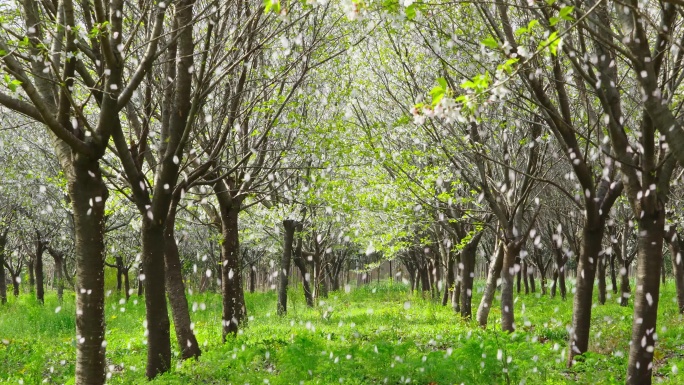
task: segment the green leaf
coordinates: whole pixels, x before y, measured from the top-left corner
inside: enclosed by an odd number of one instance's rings
[[[265,6],[264,13],[268,13],[272,11],[275,13],[279,13],[280,11],[280,1],[278,0],[264,0],[263,2],[264,8]]]
[[[572,21],[575,19],[570,15],[574,10],[574,6],[566,6],[561,9],[558,16],[564,20],[570,21]]]
[[[445,90],[448,88],[447,82],[445,78],[441,77],[437,79],[438,84]]]
[[[16,92],[17,87],[21,85],[22,83],[21,81],[14,79],[16,80],[12,80],[8,85],[9,89],[13,92]]]
[[[405,9],[406,16],[408,20],[414,20],[417,14],[416,10],[417,6],[415,3],[413,3]]]
[[[499,45],[497,40],[494,37],[490,36],[486,38],[481,42],[481,43],[487,47],[492,49],[496,49],[498,46]]]
[[[554,32],[550,34],[548,38],[539,44],[539,49],[549,49],[551,53],[555,56],[557,53],[557,49],[560,42],[560,38],[558,37],[558,33],[559,32],[555,31]]]
[[[558,17],[551,17],[549,20],[549,22],[550,26],[554,26],[559,22],[562,20]]]
[[[432,98],[432,104],[433,106],[437,104],[443,97],[445,92],[445,89],[440,86],[435,86],[430,92],[430,94]]]

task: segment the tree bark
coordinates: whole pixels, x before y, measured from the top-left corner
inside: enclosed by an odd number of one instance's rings
[[[165,259],[166,275],[166,289],[171,307],[177,341],[181,354],[182,359],[198,358],[201,354],[200,348],[193,330],[185,290],[182,273],[182,266],[175,237],[175,225],[178,200],[180,199],[175,197],[169,209],[165,227],[165,251],[164,255]]]
[[[228,205],[224,204],[220,204],[221,208],[223,242],[221,243],[222,265],[222,269],[221,273],[222,277],[223,325],[222,337],[224,342],[229,334],[236,335],[240,324],[246,319],[246,311],[242,281],[241,266],[242,262],[240,257],[238,223],[241,201],[235,199]]]
[[[0,303],[4,305],[7,301],[7,287],[6,283],[5,262],[5,249],[7,241],[7,236],[10,228],[5,228],[3,232],[0,235]]]
[[[36,298],[39,304],[44,304],[44,275],[43,256],[45,248],[45,244],[40,238],[40,234],[37,234],[38,238],[35,243],[35,263],[34,267],[35,271],[36,287]]]
[[[536,284],[534,275],[535,271],[534,267],[528,265],[528,268],[526,269],[526,273],[528,277],[530,288],[531,293],[536,293]]]
[[[296,222],[293,220],[287,219],[283,221],[284,231],[283,255],[280,261],[278,275],[279,278],[278,283],[278,291],[277,314],[281,316],[287,314],[287,296],[288,280],[290,269],[290,262],[293,252],[294,235],[296,227]]]
[[[447,250],[446,252],[448,256],[447,257],[446,272],[445,277],[446,275],[446,288],[442,300],[442,306],[446,306],[450,298],[450,294],[453,295],[455,281],[454,270],[454,259],[453,255],[451,251]]]
[[[615,261],[616,257],[616,253],[614,251],[610,256],[610,272],[611,282],[613,294],[617,294],[618,293],[618,289],[616,272]]]
[[[577,273],[577,283],[573,306],[573,315],[572,330],[570,334],[570,338],[568,360],[568,366],[572,366],[575,356],[588,352],[593,294],[593,289],[596,272],[596,265],[602,246],[602,240],[605,227],[603,218],[599,218],[597,223],[592,225],[585,222],[583,229]]]
[[[637,274],[636,280],[637,288],[634,299],[634,312],[627,378],[627,385],[646,384],[651,384],[653,367],[653,353],[656,341],[657,313],[660,289],[660,275],[662,267],[662,245],[664,237],[665,210],[659,205],[653,210],[643,209],[643,214],[638,221],[639,234],[638,239]]]
[[[500,277],[504,256],[504,249],[502,243],[499,242],[492,262],[490,265],[486,285],[484,291],[476,316],[478,324],[483,327],[486,327],[488,320],[488,315],[491,309],[491,305],[496,291],[497,283]]]
[[[171,362],[170,329],[170,322],[167,307],[166,290],[165,251],[164,225],[165,219],[151,218],[149,214],[143,218],[142,233],[142,258],[145,275],[144,283],[146,295],[145,294],[147,330],[147,360],[146,375],[149,380],[169,370]]]
[[[684,313],[684,263],[683,259],[684,247],[684,239],[681,238],[678,233],[675,226],[671,226],[666,235],[666,239],[669,246],[671,256],[673,273],[675,281],[678,307],[680,313]]]
[[[35,291],[35,260],[31,258],[28,262],[27,264],[29,276],[29,283],[30,291],[33,292]]]
[[[251,263],[249,269],[249,292],[253,294],[256,290],[257,273],[256,268],[257,270],[255,263]]]
[[[73,207],[75,235],[76,276],[78,285],[76,292],[76,324],[77,346],[76,369],[76,384],[105,384],[105,311],[104,274],[105,249],[104,238],[104,210],[108,192],[103,180],[98,161],[76,154],[73,166],[73,178],[68,182],[69,193]]]
[[[606,256],[603,252],[599,253],[598,266],[598,298],[599,304],[604,305],[606,301],[607,297],[606,272]]]
[[[13,290],[13,295],[16,297],[18,297],[20,293],[20,285],[19,280],[20,276],[18,275],[14,276],[13,274],[12,278]]]
[[[472,316],[472,300],[473,290],[474,274],[477,248],[483,234],[483,230],[474,235],[471,239],[464,247],[461,251],[461,262],[463,266],[461,285],[462,285],[461,294],[461,317],[465,319],[470,319]]]
[[[311,288],[311,275],[308,273],[305,261],[302,254],[302,240],[301,236],[302,228],[302,224],[297,221],[295,228],[296,246],[295,246],[293,255],[295,264],[299,270],[302,276],[302,284],[306,303],[308,307],[314,307],[314,300]]]
[[[127,302],[130,298],[131,294],[130,284],[129,273],[129,269],[127,266],[124,271],[124,281],[125,295]]]
[[[503,263],[501,271],[502,284],[501,295],[501,323],[502,331],[511,332],[515,332],[514,302],[513,298],[514,288],[514,279],[516,273],[520,273],[519,256],[521,246],[517,241],[509,240],[504,245],[504,252]]]
[[[525,294],[529,294],[530,290],[529,275],[527,271],[529,267],[527,262],[525,259],[522,264],[522,270],[521,268],[523,278],[524,290]]]
[[[626,259],[623,262],[623,267],[620,273],[621,277],[620,294],[621,292],[620,306],[625,307],[629,306],[629,299],[631,296],[631,290],[629,278],[629,271],[632,260]]]
[[[123,268],[124,270],[123,258],[120,256],[116,256],[115,259],[116,263],[117,275],[117,292],[120,293],[122,289],[123,285]]]

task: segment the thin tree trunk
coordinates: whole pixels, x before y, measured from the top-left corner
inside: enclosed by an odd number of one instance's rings
[[[465,319],[470,319],[472,316],[472,303],[473,287],[476,256],[477,248],[484,232],[481,231],[472,237],[469,243],[461,250],[461,262],[463,265],[462,278],[461,282],[462,286],[461,295],[461,317]]]
[[[657,207],[651,214],[644,208],[645,213],[638,221],[638,228],[637,285],[637,289],[634,299],[634,312],[627,378],[627,385],[647,385],[652,383],[652,378],[654,349],[656,342],[657,316],[660,288],[660,275],[662,267],[662,245],[664,237],[665,210],[661,207]]]
[[[129,275],[129,268],[124,269],[124,280],[125,296],[127,301],[130,299],[131,293]]]
[[[610,272],[613,295],[618,293],[618,289],[616,272],[615,261],[616,257],[616,253],[614,251],[610,256]]]
[[[5,262],[5,249],[7,241],[7,236],[10,228],[6,228],[0,235],[0,300],[1,304],[6,304],[7,300],[7,287],[6,283]]]
[[[421,290],[423,294],[424,298],[427,295],[425,294],[431,291],[431,288],[429,274],[429,268],[427,264],[425,264],[419,268],[419,271],[421,283]]]
[[[598,283],[598,300],[601,305],[605,304],[607,296],[606,277],[606,257],[604,253],[600,253],[598,261],[598,277],[597,275]]]
[[[177,342],[180,350],[182,359],[197,358],[201,355],[201,350],[193,331],[192,326],[182,273],[182,268],[178,248],[175,237],[175,225],[178,200],[180,199],[175,197],[169,209],[165,227],[165,245],[166,289],[172,313]]]
[[[252,263],[249,268],[249,289],[250,293],[254,293],[256,290],[257,273],[256,268],[256,264]]]
[[[233,202],[227,205],[225,201],[221,205],[223,241],[221,245],[222,260],[223,330],[222,334],[224,343],[229,334],[236,335],[240,324],[246,319],[246,311],[242,281],[241,266],[242,263],[240,254],[239,241],[238,223],[241,201],[233,199]]]
[[[591,317],[593,289],[596,272],[596,265],[602,246],[602,240],[605,227],[604,221],[599,218],[599,222],[593,226],[585,222],[583,229],[579,259],[577,270],[577,283],[573,306],[573,314],[572,331],[570,334],[570,339],[568,359],[568,366],[573,365],[574,357],[588,351]]]
[[[79,155],[74,155],[73,176],[68,184],[70,198],[72,203],[75,233],[76,278],[78,285],[76,292],[76,334],[78,338],[76,362],[76,384],[105,384],[105,316],[104,265],[105,255],[104,232],[104,212],[108,191],[103,181],[98,162]]]
[[[499,242],[492,263],[490,263],[486,285],[484,291],[476,316],[477,321],[480,326],[486,327],[488,320],[488,315],[491,309],[491,306],[496,292],[497,282],[500,276],[503,264],[504,254],[503,246],[501,242]]]
[[[144,283],[146,295],[145,294],[147,330],[147,360],[146,375],[149,380],[169,370],[171,365],[170,322],[167,308],[166,289],[164,224],[165,220],[152,218],[146,215],[143,219],[142,232],[142,258],[145,275]]]
[[[623,268],[620,273],[621,275],[621,280],[620,291],[621,295],[620,306],[625,307],[629,306],[629,299],[631,296],[631,290],[629,278],[629,271],[631,263],[628,259],[623,261]]]
[[[679,235],[675,227],[673,225],[665,236],[668,243],[671,255],[673,273],[675,281],[678,307],[680,313],[684,313],[684,263],[683,259],[684,247],[684,240]]]
[[[513,302],[514,284],[513,280],[516,274],[516,269],[520,274],[520,268],[518,263],[521,246],[517,241],[508,241],[504,246],[504,254],[503,263],[501,271],[502,284],[501,295],[501,326],[503,331],[510,332],[515,332],[514,300]]]
[[[553,275],[553,282],[551,288],[551,298],[555,298],[557,292],[557,288],[558,278],[559,277],[558,272],[557,270],[554,270]]]
[[[521,293],[521,287],[522,273],[522,269],[520,269],[515,275],[516,287],[518,295],[519,294]],[[519,258],[516,258],[515,262],[510,265],[514,267],[515,264],[520,265],[520,261]]]
[[[313,307],[314,303],[313,294],[311,290],[311,276],[307,269],[305,261],[302,255],[302,240],[301,238],[302,224],[297,221],[295,230],[297,239],[293,254],[293,261],[299,270],[302,276],[302,284],[306,303],[308,307]]]
[[[279,278],[278,283],[278,294],[277,311],[278,315],[285,315],[287,312],[287,296],[288,280],[290,269],[290,263],[293,252],[294,235],[296,228],[296,222],[293,220],[287,219],[283,221],[284,231],[283,255],[280,261],[278,275]]]
[[[530,292],[529,274],[527,272],[528,268],[528,264],[526,260],[522,262],[522,270],[521,268],[523,278],[524,290],[525,294],[529,294]]]
[[[463,272],[461,258],[461,252],[457,252],[459,253],[455,253],[454,259],[455,263],[455,276],[454,291],[452,297],[452,307],[455,313],[461,313],[461,299],[462,279]]]
[[[536,293],[536,288],[535,275],[534,277],[535,270],[533,266],[528,266],[526,270],[526,273],[528,277],[530,288],[531,293]]]
[[[137,296],[140,297],[144,295],[144,270],[141,263],[139,268],[137,292]]]
[[[34,269],[35,267],[36,290],[36,298],[39,304],[44,304],[44,274],[43,257],[45,244],[40,238],[37,239],[35,244],[36,248],[35,253],[35,262]]]
[[[442,306],[446,306],[450,298],[450,294],[453,295],[453,290],[455,289],[454,284],[455,280],[454,273],[454,260],[453,256],[451,252],[447,250],[448,258],[447,256],[446,275],[446,288],[442,300]]]
[[[30,259],[27,264],[29,276],[29,283],[30,291],[33,293],[35,290],[35,261],[34,259]]]
[[[20,276],[18,275],[13,275],[12,277],[13,291],[13,295],[16,297],[18,297],[20,293],[20,282],[19,280]]]
[[[117,292],[120,293],[122,289],[123,285],[123,268],[124,270],[123,258],[120,256],[116,256],[115,259],[116,263],[117,275]]]
[[[63,269],[64,260],[62,255],[53,256],[55,266],[55,277],[57,289],[58,302],[62,303],[63,299],[64,286]]]

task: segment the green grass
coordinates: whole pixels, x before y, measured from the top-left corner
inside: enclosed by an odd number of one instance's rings
[[[518,331],[512,335],[499,332],[499,308],[492,308],[489,329],[483,330],[453,314],[451,309],[409,293],[403,284],[383,282],[333,294],[314,310],[306,308],[301,290],[291,290],[288,316],[282,318],[275,315],[275,293],[246,294],[250,323],[238,336],[224,344],[220,343],[220,297],[215,294],[189,296],[190,307],[197,304],[192,316],[203,354],[199,361],[180,362],[176,356],[171,372],[148,383],[153,384],[401,384],[405,383],[420,384],[536,384],[615,384],[624,383],[633,309],[620,307],[611,299],[607,305],[594,307],[591,351],[570,370],[565,367],[566,342],[572,313],[572,302],[533,295],[516,295],[516,317]],[[59,312],[56,298],[49,295],[43,307],[27,295],[14,299],[0,309],[0,383],[49,384],[74,383],[75,333],[73,294],[67,297]],[[120,304],[120,297],[110,296],[107,303],[107,357],[112,384],[144,383],[145,348],[143,331],[144,303],[134,297],[127,303]],[[684,375],[673,374],[672,365],[684,368],[684,325],[674,302],[674,283],[668,282],[662,293],[659,320],[659,341],[656,351],[656,382],[679,384],[684,382]],[[477,291],[474,303],[480,303]]]

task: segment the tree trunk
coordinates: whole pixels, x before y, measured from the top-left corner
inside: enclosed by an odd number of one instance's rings
[[[678,308],[680,313],[684,313],[684,263],[682,254],[684,249],[684,240],[678,234],[676,229],[673,225],[665,236],[668,243],[671,255],[673,275],[675,279],[676,289]]]
[[[423,294],[424,298],[427,295],[425,294],[431,291],[430,279],[429,276],[429,268],[427,264],[428,263],[426,263],[419,268],[420,279],[421,283],[421,290]]]
[[[477,248],[483,232],[481,231],[474,236],[473,236],[468,244],[461,250],[461,262],[463,266],[461,285],[462,285],[461,294],[461,316],[465,319],[470,319],[472,316],[472,300],[473,290],[474,274]]]
[[[125,268],[124,273],[124,280],[125,296],[127,301],[130,299],[131,293],[129,275],[129,268]]]
[[[593,226],[586,222],[584,224],[577,270],[577,283],[573,306],[573,317],[572,330],[570,334],[570,339],[568,359],[568,366],[572,366],[575,356],[588,352],[593,294],[593,289],[596,272],[596,263],[602,248],[602,240],[605,227],[604,219],[598,219],[598,223]]]
[[[610,272],[611,282],[613,294],[617,294],[618,293],[618,289],[615,264],[616,254],[614,251],[610,256]]]
[[[522,264],[522,274],[523,278],[524,290],[525,294],[529,294],[530,290],[529,275],[527,271],[529,267],[527,262],[525,259]]]
[[[36,248],[35,253],[35,263],[34,267],[35,271],[36,287],[36,298],[39,304],[44,304],[44,273],[43,258],[45,243],[41,239],[37,239],[35,244]]]
[[[54,260],[55,268],[55,278],[57,290],[57,295],[59,303],[62,303],[63,299],[64,285],[63,271],[64,267],[64,260],[63,255],[57,253],[52,255]]]
[[[554,270],[553,275],[553,282],[551,288],[551,298],[555,298],[557,292],[557,288],[558,278],[559,277],[558,272],[557,270]]]
[[[115,259],[116,263],[117,275],[117,292],[120,293],[122,289],[123,285],[123,268],[124,270],[123,258],[120,256],[116,256]]]
[[[600,253],[598,260],[598,300],[601,305],[605,304],[607,296],[606,277],[606,257],[604,253]]]
[[[530,289],[531,293],[536,293],[536,284],[534,275],[535,271],[534,267],[528,265],[528,269],[526,271],[530,285]]]
[[[108,191],[103,181],[98,162],[81,155],[74,155],[73,175],[68,184],[70,198],[72,203],[75,233],[76,278],[78,286],[76,293],[76,333],[77,337],[76,384],[105,384],[105,357],[105,307],[104,274],[105,247],[104,240],[104,212]]]
[[[519,295],[521,292],[521,285],[522,273],[522,269],[519,269],[517,273],[516,272],[515,277],[517,292]],[[520,263],[520,262],[519,258],[516,258],[515,262],[512,263],[511,266],[518,265],[519,267]]]
[[[566,259],[561,248],[561,245],[558,244],[554,244],[553,247],[555,261],[554,262],[555,266],[554,279],[554,287],[556,278],[558,282],[558,289],[563,300],[567,299],[566,298],[567,290],[565,281],[566,273],[565,269]],[[558,240],[554,240],[553,242],[558,242]],[[552,296],[556,296],[554,292]]]
[[[142,266],[142,264],[139,268],[137,293],[138,297],[140,297],[144,295],[144,270]]]
[[[448,255],[447,259],[446,272],[446,282],[445,291],[442,300],[442,306],[446,306],[450,298],[450,294],[453,295],[455,279],[454,274],[454,258],[451,252],[447,250],[446,252]]]
[[[454,291],[452,297],[452,307],[455,313],[461,313],[461,299],[462,279],[463,272],[461,258],[461,252],[457,252],[459,253],[455,253],[454,259],[455,263],[455,276]]]
[[[18,297],[20,293],[20,280],[19,282],[20,275],[13,275],[12,277],[13,291],[13,295],[16,297]]]
[[[164,223],[165,219],[155,219],[146,214],[143,218],[142,233],[142,258],[145,275],[144,283],[146,295],[145,294],[147,330],[147,359],[146,375],[149,380],[169,370],[171,362],[170,331],[170,322],[167,308],[166,293],[165,255]]]
[[[35,260],[30,258],[27,264],[29,276],[29,283],[30,291],[34,293],[35,287]]]
[[[253,294],[256,290],[257,273],[256,269],[257,269],[255,264],[253,263],[252,263],[249,268],[249,292]]]
[[[176,336],[182,359],[197,358],[201,355],[201,351],[192,327],[182,274],[182,265],[180,260],[178,248],[175,237],[175,223],[177,210],[178,198],[175,198],[169,209],[165,227],[165,247],[166,289],[171,308]]]
[[[485,288],[476,316],[478,324],[483,327],[486,327],[488,319],[488,315],[491,309],[491,305],[496,291],[497,283],[500,277],[501,271],[503,265],[504,253],[503,244],[499,242],[496,249],[494,259],[490,265]]]
[[[6,283],[5,262],[5,248],[7,243],[8,227],[0,235],[0,303],[4,305],[7,301],[7,287]]]
[[[629,272],[631,260],[625,257],[623,261],[623,267],[620,272],[621,278],[620,291],[621,295],[620,300],[620,306],[625,307],[629,306],[629,299],[631,295],[631,291],[629,277]]]
[[[240,249],[239,248],[239,232],[238,223],[241,201],[234,199],[230,205],[220,204],[221,208],[223,241],[221,244],[222,264],[222,269],[221,273],[222,277],[223,325],[222,337],[224,342],[229,334],[236,335],[240,324],[246,319],[246,310],[242,282]]]
[[[293,252],[294,235],[296,228],[296,221],[288,219],[283,221],[284,231],[283,255],[280,261],[278,275],[279,278],[278,283],[278,291],[277,314],[280,315],[285,315],[287,312],[287,296],[288,280],[290,269],[290,262]]]
[[[627,385],[647,385],[652,383],[653,360],[654,350],[656,340],[657,316],[660,288],[660,275],[662,267],[662,245],[664,237],[665,210],[659,205],[650,214],[646,208],[638,222],[639,233],[638,238],[637,274],[636,280],[637,286],[634,301],[634,312],[627,378]]]
[[[501,295],[501,323],[502,331],[511,332],[515,332],[514,301],[513,299],[514,295],[514,276],[521,271],[520,266],[518,263],[521,246],[518,242],[511,240],[504,243],[504,252],[503,263],[501,271],[502,284]],[[518,284],[520,275],[518,274]],[[519,284],[518,291],[519,293]]]

